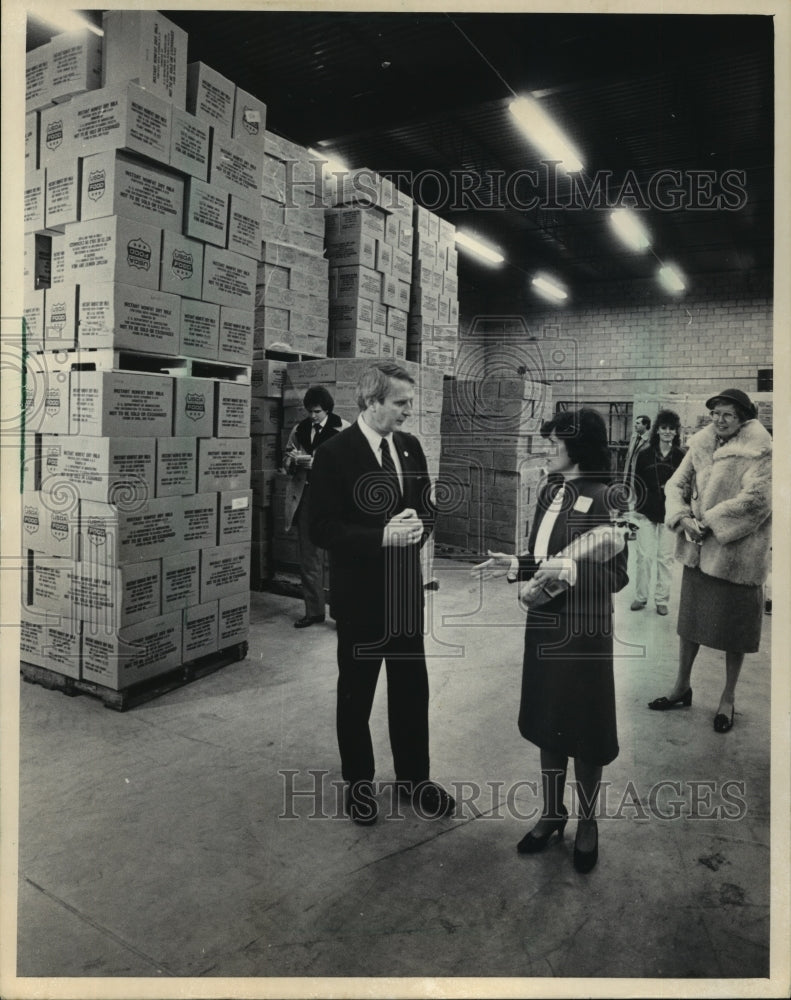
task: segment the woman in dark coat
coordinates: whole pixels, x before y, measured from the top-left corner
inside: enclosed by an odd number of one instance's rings
[[[561,837],[569,815],[562,801],[569,757],[573,757],[580,809],[574,851],[574,867],[582,873],[592,870],[598,858],[598,831],[595,817],[603,766],[614,760],[618,753],[613,672],[612,595],[627,584],[626,550],[602,562],[587,557],[575,561],[553,558],[575,539],[611,519],[608,484],[611,479],[607,434],[603,419],[591,409],[559,413],[541,429],[555,449],[548,463],[549,476],[540,493],[526,556],[512,557],[502,553],[489,553],[490,559],[476,568],[483,579],[508,574],[509,579],[533,580],[536,585],[565,579],[571,586],[527,614],[519,722],[520,734],[540,748],[543,798],[542,817],[517,845],[519,853],[535,853],[544,849],[555,832]]]
[[[636,604],[645,607],[652,590],[658,615],[667,615],[672,568],[674,561],[675,533],[665,526],[665,485],[682,461],[684,453],[680,446],[680,418],[673,410],[662,410],[655,419],[648,447],[639,453],[636,461],[634,482],[636,511],[641,517],[637,520],[638,530],[636,542]]]

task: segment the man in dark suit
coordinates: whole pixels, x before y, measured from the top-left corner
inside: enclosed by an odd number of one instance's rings
[[[337,623],[338,647],[337,729],[347,813],[355,823],[372,824],[379,814],[373,788],[374,764],[369,719],[382,660],[386,661],[389,733],[399,796],[407,797],[422,815],[432,818],[449,814],[456,803],[439,785],[429,781],[428,679],[423,642],[423,588],[419,549],[433,530],[435,515],[425,457],[418,438],[399,429],[412,412],[415,380],[398,364],[383,362],[365,370],[357,386],[358,420],[325,444],[314,456],[310,500],[310,532],[314,543],[330,551],[330,610]]]
[[[325,621],[324,566],[324,550],[314,545],[309,536],[307,493],[309,486],[313,455],[317,448],[347,426],[348,422],[333,413],[335,399],[323,384],[309,387],[303,398],[303,404],[308,416],[293,427],[285,449],[283,469],[291,478],[287,486],[285,500],[285,527],[288,532],[295,524],[298,530],[300,553],[300,571],[305,609],[305,615],[293,623],[295,628],[303,628]]]

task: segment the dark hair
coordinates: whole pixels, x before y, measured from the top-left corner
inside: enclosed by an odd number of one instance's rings
[[[708,401],[710,412],[716,405],[727,405],[733,407],[741,425],[749,420],[754,418],[755,414],[751,410],[732,399],[726,396],[721,397],[714,397]]]
[[[654,422],[653,429],[650,439],[650,445],[655,448],[659,446],[659,430],[660,426],[672,427],[675,432],[672,444],[675,448],[680,446],[680,418],[678,414],[671,410],[667,409],[659,412]]]
[[[327,413],[331,413],[334,408],[334,401],[333,397],[327,388],[323,384],[309,387],[303,398],[303,405],[306,410],[319,406]]]
[[[407,382],[414,385],[416,380],[405,368],[393,362],[383,362],[367,369],[363,372],[357,384],[357,403],[360,410],[364,410],[374,401],[381,403],[385,400],[393,379]]]
[[[580,472],[592,474],[610,473],[612,467],[606,426],[603,417],[596,411],[589,408],[582,408],[576,411],[561,411],[541,426],[541,435],[547,439],[553,431],[558,439],[564,441],[570,460],[579,466]]]
[[[651,419],[646,415],[639,415],[636,420],[640,421],[644,426],[645,424],[646,429],[650,429],[652,424]]]

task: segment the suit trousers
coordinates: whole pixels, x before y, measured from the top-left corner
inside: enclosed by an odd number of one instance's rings
[[[636,600],[648,603],[653,584],[655,603],[668,605],[669,600],[672,569],[674,561],[675,533],[662,523],[656,524],[641,514],[637,514],[635,520],[638,527],[636,542],[636,567],[635,571],[636,585]],[[654,568],[656,576],[654,585]]]
[[[309,536],[309,521],[307,496],[303,493],[295,518],[297,523],[300,552],[300,571],[306,617],[325,617],[325,597],[323,577],[325,550],[314,545]]]
[[[369,721],[382,660],[386,666],[389,735],[396,780],[419,783],[429,778],[428,678],[422,634],[388,636],[383,640],[380,633],[374,632],[366,636],[356,625],[338,620],[337,625],[338,644],[337,731],[343,779],[351,783],[362,780],[373,780],[375,768]]]

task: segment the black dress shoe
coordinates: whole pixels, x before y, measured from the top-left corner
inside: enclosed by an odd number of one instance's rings
[[[358,825],[371,825],[376,822],[378,815],[378,806],[374,796],[373,786],[371,782],[359,781],[347,786],[345,793],[345,810],[350,819]]]
[[[596,834],[594,846],[592,850],[588,851],[583,851],[578,848],[575,840],[573,859],[574,868],[580,873],[585,874],[589,873],[596,865],[598,858],[598,827],[594,822],[594,827]]]
[[[399,782],[399,796],[408,798],[414,809],[422,819],[434,819],[446,816],[452,813],[455,808],[455,800],[440,786],[433,782],[427,780],[417,784],[406,782]]]
[[[562,839],[564,830],[568,819],[568,814],[565,806],[561,805],[559,810],[561,814],[559,818],[552,821],[552,825],[547,832],[541,835],[535,835],[531,829],[517,844],[517,851],[522,854],[533,854],[544,850],[552,836],[557,832],[558,840]]]
[[[730,718],[722,713],[717,713],[713,722],[713,728],[716,733],[726,733],[732,730],[734,718],[734,709],[732,706]]]
[[[659,697],[648,703],[648,707],[653,710],[660,711],[664,711],[681,707],[687,707],[691,706],[692,700],[692,690],[690,686],[684,694],[675,699],[669,699],[664,696]]]
[[[305,628],[314,624],[323,623],[325,620],[325,616],[307,616],[307,615],[294,622],[294,628]]]

